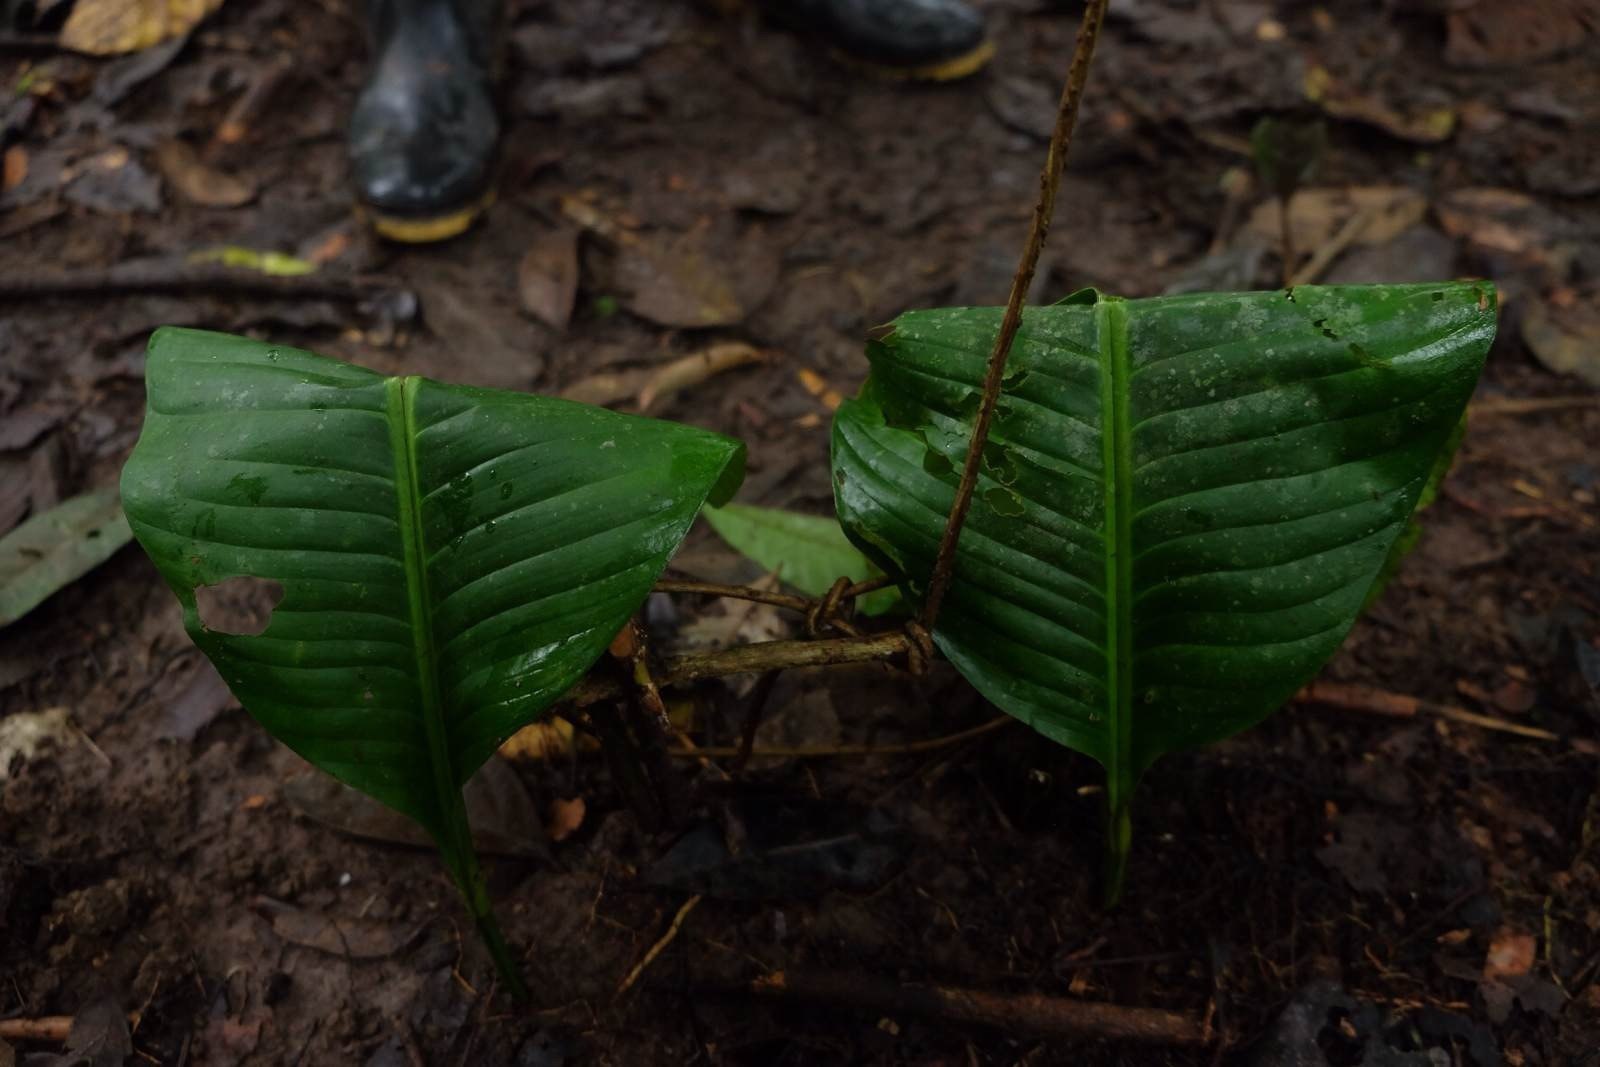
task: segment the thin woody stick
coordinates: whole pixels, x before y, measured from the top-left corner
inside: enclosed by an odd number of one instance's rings
[[[1109,0],[1088,0],[1076,40],[1073,58],[1059,104],[1057,117],[1040,181],[1040,195],[1034,209],[1030,230],[1015,274],[1001,324],[987,366],[981,403],[957,491],[934,563],[921,618],[922,627],[932,630],[950,581],[956,546],[969,511],[980,467],[982,454],[1002,389],[1005,366],[1021,320],[1022,311],[1052,219],[1056,197],[1091,62]]]

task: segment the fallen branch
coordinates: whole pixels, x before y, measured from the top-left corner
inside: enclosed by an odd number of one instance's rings
[[[1076,39],[1074,53],[1060,100],[1055,124],[1040,181],[1040,193],[1019,264],[1014,275],[1004,314],[988,361],[981,400],[958,487],[932,569],[920,624],[931,632],[951,578],[956,546],[967,516],[976,485],[984,447],[1003,386],[1005,366],[1021,320],[1022,311],[1053,216],[1055,202],[1091,61],[1109,0],[1088,0]]]
[[[913,1015],[946,1022],[991,1026],[1010,1034],[1029,1034],[1043,1037],[1090,1038],[1161,1045],[1198,1046],[1214,1043],[1217,1035],[1197,1016],[1161,1009],[1128,1007],[1033,994],[1009,994],[931,985],[901,985],[862,975],[826,971],[794,973],[780,971],[747,983],[745,991],[758,996],[867,1012],[876,1015]]]
[[[666,932],[647,952],[643,958],[634,966],[619,985],[615,995],[620,996],[633,986],[644,971],[678,935],[687,917],[702,900],[702,895],[696,894],[685,902],[679,909]]]
[[[756,347],[740,342],[723,342],[666,364],[654,373],[640,391],[638,401],[640,412],[648,412],[660,401],[683,389],[699,384],[724,371],[751,364],[767,361],[768,356]]]
[[[654,591],[668,593],[731,598],[776,606],[806,614],[815,607],[815,602],[806,597],[744,586],[737,586],[689,580],[662,579],[655,582]]]
[[[16,1041],[65,1042],[70,1031],[72,1020],[71,1016],[45,1016],[34,1018],[21,1018],[0,1020],[0,1040]]]
[[[690,653],[666,659],[658,676],[662,684],[675,684],[732,674],[753,673],[774,669],[867,662],[887,659],[910,650],[911,642],[904,632],[892,631],[863,637],[817,640],[801,639],[763,642],[706,653]]]
[[[913,646],[910,637],[901,630],[859,637],[817,640],[798,639],[762,642],[711,652],[686,654],[664,659],[653,677],[659,686],[682,684],[707,678],[791,668],[880,661],[908,653]],[[569,703],[582,707],[622,695],[623,689],[615,680],[590,675],[573,688],[567,699]]]
[[[163,293],[175,294],[232,293],[295,299],[327,299],[345,302],[360,302],[372,298],[390,286],[378,279],[322,277],[318,275],[282,276],[205,264],[165,261],[118,264],[108,268],[0,275],[0,301],[49,297],[106,296]]]
[[[668,749],[668,755],[681,758],[794,758],[798,759],[855,756],[881,756],[915,754],[943,749],[983,736],[1020,720],[1007,715],[1001,715],[982,724],[954,734],[911,742],[884,744],[846,744],[815,746],[730,746],[706,746],[684,749]]]
[[[29,1041],[63,1043],[68,1039],[73,1021],[72,1016],[43,1016],[32,1018],[0,1019],[0,1041]],[[127,1017],[130,1026],[136,1029],[140,1020],[139,1012],[128,1012]]]
[[[1327,682],[1313,682],[1295,695],[1294,702],[1313,704],[1398,718],[1411,718],[1425,714],[1486,729],[1544,741],[1562,741],[1561,736],[1549,730],[1520,724],[1451,705],[1441,704],[1376,688]]]

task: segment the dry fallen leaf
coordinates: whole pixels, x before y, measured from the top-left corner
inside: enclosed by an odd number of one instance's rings
[[[258,897],[252,901],[252,909],[269,922],[277,936],[288,942],[325,953],[350,959],[379,959],[388,957],[409,945],[422,930],[423,926],[360,918],[336,918],[305,910],[272,898]]]
[[[627,219],[611,215],[578,196],[562,197],[561,210],[573,223],[603,239],[611,254],[608,263],[602,263],[605,283],[616,290],[619,301],[632,313],[664,327],[696,328],[727,326],[740,322],[765,299],[777,282],[780,268],[776,246],[747,231],[737,233],[730,219],[709,220],[689,232],[633,232]]]
[[[1428,204],[1422,194],[1404,185],[1336,188],[1309,188],[1298,191],[1292,199],[1290,213],[1292,235],[1296,248],[1308,253],[1314,252],[1333,238],[1342,227],[1359,213],[1365,213],[1368,219],[1352,243],[1370,246],[1384,245],[1424,219]],[[1246,231],[1274,246],[1280,238],[1277,201],[1267,201],[1255,209],[1246,225]]]
[[[582,796],[568,800],[557,797],[551,801],[546,826],[546,832],[549,839],[554,842],[560,842],[573,834],[582,826],[586,813],[586,804]]]
[[[165,40],[185,34],[221,5],[222,0],[78,0],[62,28],[59,42],[64,47],[89,54],[111,55],[138,51]]]
[[[20,145],[13,145],[5,150],[0,168],[0,191],[9,191],[20,186],[27,176],[29,168],[28,152]]]
[[[249,182],[207,165],[189,145],[179,140],[170,140],[157,147],[155,161],[159,170],[184,199],[201,206],[227,208],[243,206],[255,198],[256,190]]]
[[[8,776],[13,761],[19,759],[24,763],[31,761],[47,744],[63,748],[72,735],[72,729],[65,707],[55,707],[39,712],[27,712],[13,713],[0,721],[0,782]]]
[[[433,842],[415,822],[326,774],[310,771],[284,781],[281,792],[294,808],[326,826],[356,837],[427,848]],[[490,759],[471,778],[463,790],[474,846],[484,853],[530,857],[542,856],[547,853],[534,825],[526,817],[533,804],[516,773],[504,760]]]
[[[1529,973],[1533,965],[1536,951],[1536,940],[1534,936],[1502,927],[1493,937],[1484,965],[1483,976],[1486,980],[1525,975]]]
[[[1548,58],[1582,45],[1600,31],[1600,4],[1593,0],[1523,0],[1519,3],[1500,3],[1488,0],[1467,5],[1454,5],[1447,15],[1448,32],[1445,55],[1449,63],[1470,66],[1505,66],[1520,65]]]
[[[578,248],[579,231],[569,226],[541,235],[523,257],[518,269],[518,290],[522,308],[525,312],[556,330],[565,330],[570,320],[577,294],[579,277]]]
[[[1425,107],[1402,111],[1374,95],[1370,95],[1338,82],[1330,72],[1319,66],[1312,66],[1307,70],[1304,81],[1305,95],[1331,117],[1374,126],[1400,139],[1416,143],[1435,144],[1448,140],[1455,130],[1458,116],[1452,108],[1443,106]]]
[[[500,745],[499,754],[511,761],[544,762],[568,756],[576,748],[580,751],[594,751],[599,745],[587,735],[578,736],[569,721],[558,715],[552,716],[522,728]]]
[[[1555,373],[1572,375],[1591,386],[1600,389],[1600,313],[1588,299],[1565,309],[1535,300],[1526,308],[1521,325],[1522,339],[1540,363]]]

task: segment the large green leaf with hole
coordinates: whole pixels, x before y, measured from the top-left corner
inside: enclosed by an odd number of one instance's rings
[[[1286,291],[1123,300],[1090,292],[1024,315],[934,641],[968,679],[1000,708],[1106,766],[1116,836],[1126,835],[1126,800],[1143,769],[1164,752],[1233,735],[1278,708],[1336,650],[1376,582],[1473,390],[1495,330],[1495,293],[1486,282],[1409,286],[1301,287]],[[918,599],[926,582],[963,463],[1000,309],[946,309],[905,314],[869,352],[872,373],[860,396],[840,407],[832,432],[837,512],[848,534]]]
[[[135,535],[183,604],[186,628],[249,712],[276,736],[315,765],[419,822],[435,838],[480,920],[488,920],[461,802],[461,787],[506,737],[544,711],[586,671],[645,597],[707,498],[726,500],[743,474],[743,447],[721,435],[559,400],[384,375],[301,351],[219,334],[166,328],[152,337],[147,368],[148,410],[141,437],[122,474],[123,505]],[[202,624],[194,591],[240,577],[276,581],[283,597],[258,637],[215,632]]]

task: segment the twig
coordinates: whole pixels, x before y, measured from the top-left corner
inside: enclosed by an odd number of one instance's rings
[[[1369,205],[1357,211],[1342,227],[1339,231],[1319,248],[1301,269],[1293,272],[1286,281],[1285,287],[1314,284],[1340,255],[1364,233],[1374,219],[1378,217],[1379,211],[1375,206]],[[1287,227],[1284,232],[1284,241],[1291,240]]]
[[[309,298],[356,302],[369,299],[386,288],[379,279],[322,277],[318,275],[282,276],[179,261],[121,263],[110,268],[0,275],[0,301],[43,297],[106,296],[157,293],[235,293],[284,298]]]
[[[845,598],[854,598],[889,587],[895,584],[895,580],[887,575],[881,575],[852,584],[846,591]]]
[[[913,652],[912,638],[904,630],[855,637],[819,640],[798,639],[762,642],[711,652],[686,654],[665,659],[654,676],[657,686],[665,686],[724,676],[805,667],[883,661]],[[624,695],[625,689],[615,679],[591,674],[571,689],[563,702],[581,708]]]
[[[954,734],[911,742],[888,744],[845,744],[821,746],[752,746],[747,755],[756,758],[824,758],[850,756],[878,756],[915,754],[951,747],[987,734],[1019,720],[1007,715],[1001,715],[980,725]],[[667,754],[681,758],[737,758],[746,750],[742,746],[710,746],[671,750]]]
[[[659,592],[732,598],[777,606],[805,614],[808,631],[814,636],[823,628],[831,628],[849,637],[858,637],[859,633],[847,618],[852,604],[858,595],[877,590],[893,582],[886,575],[853,584],[846,578],[840,578],[825,597],[819,600],[751,587],[687,580],[662,579],[655,584],[654,590]],[[842,618],[841,607],[846,608]]]
[[[702,900],[702,895],[697,894],[687,900],[679,909],[666,932],[662,936],[646,953],[644,957],[633,967],[617,988],[616,996],[620,996],[633,986],[646,968],[668,947],[677,936],[687,917]]]
[[[267,107],[294,68],[294,63],[286,56],[280,56],[277,60],[263,68],[235,101],[203,150],[202,157],[206,163],[215,165],[229,149],[241,143],[249,133],[252,125]]]
[[[837,972],[786,973],[781,971],[749,982],[744,988],[755,995],[889,1015],[898,1014],[921,1016],[948,1022],[993,1026],[1009,1034],[1023,1033],[1049,1037],[1083,1037],[1161,1045],[1200,1046],[1214,1039],[1197,1016],[1161,1009],[1128,1007],[1033,994],[1010,994],[932,985],[906,986],[862,975]]]
[[[745,673],[756,673],[771,669],[867,662],[886,659],[907,652],[911,641],[904,632],[895,631],[853,638],[772,641],[734,647],[715,652],[686,654],[666,659],[657,675],[661,684],[677,684],[706,678]]]
[[[1311,703],[1398,718],[1412,718],[1422,713],[1491,730],[1544,741],[1561,741],[1561,736],[1549,730],[1520,724],[1470,711],[1464,708],[1432,702],[1375,688],[1326,682],[1315,682],[1302,689],[1295,697],[1296,703]]]
[[[752,754],[755,738],[762,717],[781,672],[777,670],[769,670],[758,679],[749,699],[739,745],[735,753],[732,774],[742,774]]]
[[[68,1039],[73,1021],[72,1016],[44,1016],[32,1018],[0,1019],[0,1041],[30,1041],[63,1043]],[[127,1018],[130,1025],[136,1029],[142,1016],[136,1012],[128,1012]]]
[[[982,453],[1002,389],[1005,366],[1021,320],[1022,311],[1053,216],[1055,201],[1093,54],[1109,0],[1087,0],[1040,181],[1040,195],[1034,209],[1031,226],[1012,283],[1001,325],[988,361],[982,397],[962,473],[930,577],[922,617],[922,626],[931,631],[950,581],[956,546],[969,510],[981,463]]]
[[[813,609],[815,602],[805,597],[749,587],[688,580],[662,579],[655,583],[654,590],[659,592],[732,598],[767,604],[805,613]]]
[[[45,1016],[34,1018],[20,1018],[0,1020],[0,1040],[17,1041],[65,1042],[70,1032],[72,1016]]]

